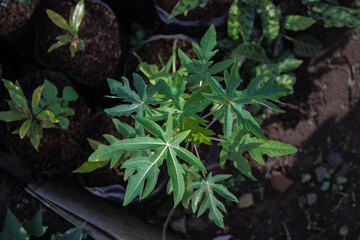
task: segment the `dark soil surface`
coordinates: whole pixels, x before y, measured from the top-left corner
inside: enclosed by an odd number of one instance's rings
[[[9,140],[9,144],[22,160],[34,169],[41,171],[51,171],[58,170],[73,164],[73,159],[78,153],[79,145],[78,143],[83,133],[83,128],[89,117],[90,111],[80,97],[76,102],[70,102],[69,106],[75,111],[75,116],[69,116],[70,124],[68,130],[57,128],[44,129],[39,148],[39,152],[33,147],[28,137],[21,140],[18,134],[15,135],[10,133],[21,125],[21,122],[16,122],[13,124],[9,124],[8,134]],[[72,84],[65,81],[54,74],[48,73],[40,73],[27,81],[22,81],[21,83],[25,96],[31,96],[35,88],[43,84],[44,80],[47,79],[55,85],[56,85],[60,96],[64,87]]]
[[[0,35],[6,35],[15,31],[19,29],[24,26],[27,21],[33,13],[36,7],[40,0],[34,0],[29,4],[19,2],[16,0],[9,0],[11,1],[5,3],[1,1],[0,8]]]
[[[227,13],[230,8],[230,7],[234,0],[211,0],[203,7],[199,6],[194,9],[189,11],[186,16],[183,14],[177,16],[176,18],[183,21],[202,20],[208,20],[216,17],[220,17]],[[166,11],[166,12],[171,13],[174,8],[179,1],[177,0],[154,0],[155,5],[159,6],[160,7]]]
[[[39,51],[40,57],[44,63],[54,69],[57,69],[73,76],[79,77],[83,80],[89,82],[95,82],[105,77],[113,75],[116,71],[119,65],[121,52],[119,31],[119,27],[115,17],[108,9],[101,5],[86,0],[85,5],[86,13],[81,25],[79,32],[79,36],[85,43],[85,50],[77,52],[74,58],[71,58],[69,47],[68,45],[56,49],[50,53],[47,53],[48,48],[56,42],[56,37],[67,33],[52,23],[48,17],[44,15],[41,22],[41,26],[38,30],[38,43],[41,47]],[[61,14],[67,20],[70,13],[70,9],[76,5],[77,1],[65,1],[51,9]]]

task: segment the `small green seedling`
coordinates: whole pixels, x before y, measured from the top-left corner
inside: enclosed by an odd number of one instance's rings
[[[48,227],[43,225],[43,219],[40,211],[37,212],[31,220],[26,220],[23,226],[21,224],[14,214],[13,214],[8,207],[3,227],[2,232],[0,232],[0,239],[7,240],[28,240],[32,237],[39,238],[43,236],[46,232]],[[78,226],[78,227],[70,229],[63,234],[58,233],[52,236],[51,240],[62,240],[66,239],[77,240],[81,240],[86,238],[86,234],[83,231],[83,226]]]
[[[48,9],[47,8],[46,12],[51,21],[57,26],[62,29],[67,31],[67,34],[56,36],[58,41],[54,44],[48,49],[48,53],[55,49],[67,44],[70,44],[69,49],[70,47],[71,57],[74,57],[76,52],[80,50],[85,50],[85,44],[83,40],[79,38],[79,31],[81,23],[85,14],[85,7],[84,0],[80,0],[75,7],[76,8],[71,8],[69,19],[69,23],[59,14],[52,10]]]
[[[186,16],[188,12],[189,11],[197,7],[198,6],[204,7],[210,0],[179,0],[179,1],[171,12],[170,17],[171,18],[175,17],[181,14],[183,14]]]
[[[330,185],[333,191],[341,191],[344,189],[343,184],[344,184],[348,181],[347,177],[343,176],[339,176],[335,178],[335,182],[331,182],[331,178],[334,172],[331,168],[329,171],[324,174],[325,179],[326,179],[322,184],[320,188],[322,191],[326,191],[330,189]]]
[[[323,231],[324,229],[325,228],[318,227],[316,226],[316,222],[311,219],[311,215],[310,211],[306,206],[306,198],[304,196],[300,196],[298,199],[298,205],[303,211],[305,215],[307,224],[307,230],[312,230]]]
[[[70,101],[77,101],[78,96],[74,89],[69,86],[64,87],[61,98],[57,97],[58,91],[55,86],[46,79],[43,84],[35,89],[32,95],[31,106],[29,106],[26,98],[18,82],[14,83],[10,81],[3,79],[4,84],[8,91],[11,99],[8,103],[10,110],[0,112],[0,120],[3,121],[9,122],[25,120],[20,127],[20,128],[13,131],[13,134],[19,134],[22,140],[25,136],[30,137],[30,141],[37,151],[43,132],[43,128],[54,128],[59,127],[63,129],[67,129],[69,125],[69,120],[67,116],[75,115],[75,111],[68,106]]]

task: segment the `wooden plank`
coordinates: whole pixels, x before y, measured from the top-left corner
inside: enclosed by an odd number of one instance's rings
[[[106,240],[110,239],[121,240],[156,240],[161,239],[161,234],[159,229],[147,224],[123,211],[119,205],[113,204],[105,200],[94,196],[78,185],[63,179],[56,179],[43,183],[32,183],[28,185],[27,191],[43,202],[54,210],[74,224],[79,224],[79,219],[85,222],[89,225],[88,230],[94,232],[93,237],[98,240]],[[168,233],[167,240],[176,240],[177,238]],[[98,232],[96,237],[96,229],[101,229],[103,236],[100,236]]]

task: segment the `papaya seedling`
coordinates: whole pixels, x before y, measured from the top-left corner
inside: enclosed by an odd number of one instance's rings
[[[61,15],[50,9],[47,9],[46,12],[51,21],[57,26],[62,29],[68,32],[67,34],[57,36],[56,39],[59,41],[54,44],[48,49],[48,53],[64,45],[70,44],[69,47],[71,53],[71,57],[74,57],[76,52],[80,51],[85,49],[85,43],[79,36],[79,31],[83,18],[85,14],[85,7],[84,0],[81,0],[76,4],[75,8],[71,8],[69,19],[68,23]]]
[[[134,85],[136,92],[130,87],[129,80],[124,77],[119,81],[108,79],[109,87],[113,98],[119,98],[129,103],[105,109],[106,113],[115,116],[132,116],[135,120],[135,133],[131,138],[120,140],[108,135],[103,135],[109,141],[109,145],[101,145],[89,157],[88,162],[102,162],[108,160],[113,166],[119,161],[121,155],[128,153],[129,158],[120,167],[125,170],[124,179],[128,182],[125,195],[124,206],[137,198],[140,200],[148,196],[156,186],[162,165],[166,162],[169,179],[167,186],[167,194],[173,194],[174,207],[180,203],[185,207],[190,207],[199,216],[208,211],[210,220],[220,227],[224,228],[223,215],[226,211],[224,204],[220,201],[221,197],[237,203],[237,197],[227,189],[225,180],[233,177],[228,174],[214,174],[206,169],[206,163],[199,153],[199,149],[206,145],[218,145],[221,149],[218,159],[222,168],[227,162],[245,176],[255,180],[255,176],[251,172],[251,168],[244,152],[248,152],[250,157],[261,164],[265,163],[263,155],[271,157],[295,153],[297,148],[281,142],[266,139],[256,118],[252,115],[247,106],[259,104],[279,112],[283,112],[275,103],[281,103],[278,99],[291,91],[282,86],[275,85],[275,79],[263,75],[253,78],[246,87],[239,73],[238,62],[232,58],[214,64],[212,60],[218,50],[214,50],[217,44],[215,27],[211,26],[200,41],[200,45],[192,44],[198,59],[191,59],[180,49],[171,57],[180,59],[181,67],[171,69],[173,58],[161,70],[145,71],[145,75],[151,79],[147,85],[141,75],[133,74]],[[215,122],[219,122],[222,128],[217,130]],[[140,63],[143,68],[150,66]]]
[[[67,129],[69,125],[69,121],[68,116],[71,116],[75,114],[74,110],[69,107],[69,102],[78,100],[78,96],[74,89],[69,86],[64,87],[62,93],[62,97],[57,97],[58,91],[56,87],[46,79],[43,84],[35,89],[32,95],[31,106],[29,106],[25,95],[18,81],[14,83],[10,81],[3,79],[3,82],[11,98],[8,102],[10,110],[0,112],[0,121],[11,122],[25,120],[18,129],[12,132],[14,134],[18,134],[22,140],[25,136],[29,137],[30,141],[37,151],[43,132],[43,128],[55,128],[59,127],[63,129]]]

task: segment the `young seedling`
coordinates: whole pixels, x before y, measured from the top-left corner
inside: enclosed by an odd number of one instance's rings
[[[295,153],[297,148],[281,142],[266,139],[257,120],[248,110],[248,105],[259,104],[276,111],[283,112],[275,103],[280,103],[279,98],[286,95],[290,92],[287,88],[274,85],[274,78],[269,79],[263,76],[252,79],[247,87],[243,85],[243,81],[239,74],[237,61],[230,59],[213,64],[212,58],[218,50],[214,50],[217,43],[215,27],[211,26],[200,42],[200,46],[192,44],[198,59],[190,59],[180,48],[161,70],[143,71],[151,79],[147,85],[140,75],[133,74],[133,80],[136,92],[131,89],[128,79],[123,77],[122,81],[108,80],[110,90],[114,98],[120,98],[129,103],[105,109],[106,113],[115,116],[131,116],[136,120],[135,129],[137,134],[127,139],[119,140],[109,135],[104,135],[110,145],[100,145],[87,161],[96,163],[109,161],[115,166],[123,154],[128,153],[129,158],[120,167],[125,170],[124,179],[128,182],[125,195],[124,206],[137,198],[140,200],[148,196],[155,188],[162,165],[166,162],[168,174],[170,178],[167,187],[168,194],[173,193],[175,207],[180,203],[186,208],[191,204],[193,212],[199,216],[209,209],[209,220],[224,229],[223,214],[226,210],[224,204],[219,200],[219,196],[234,202],[239,200],[225,187],[225,181],[233,175],[223,174],[214,175],[205,168],[198,150],[201,146],[217,144],[221,149],[219,156],[221,168],[228,162],[244,175],[255,181],[247,156],[248,155],[258,163],[265,164],[263,154],[271,157]],[[170,69],[177,55],[181,63],[181,67]],[[221,129],[212,128],[219,122],[223,130],[223,135],[218,134]],[[142,68],[150,69],[149,65],[141,64]],[[232,70],[227,70],[230,65]]]
[[[318,224],[317,223],[311,219],[311,215],[310,211],[306,206],[306,200],[305,196],[299,196],[298,201],[298,205],[303,211],[305,215],[307,224],[307,230],[311,230],[324,231],[324,228],[319,227],[315,226]]]
[[[56,39],[59,41],[54,44],[48,49],[48,53],[55,49],[67,44],[70,44],[69,48],[71,53],[71,57],[74,57],[76,52],[80,50],[85,50],[85,44],[83,40],[79,38],[79,31],[81,23],[85,14],[85,7],[84,0],[80,0],[75,7],[76,8],[71,8],[70,14],[68,22],[59,14],[52,10],[48,9],[47,8],[46,12],[51,21],[57,26],[62,29],[68,32],[67,34],[57,36]]]
[[[18,82],[14,83],[10,81],[3,79],[3,82],[9,93],[11,99],[8,103],[10,110],[0,112],[0,120],[9,122],[25,120],[19,128],[12,132],[19,135],[22,140],[25,136],[29,137],[30,141],[37,151],[44,128],[54,128],[59,127],[63,129],[67,129],[69,125],[69,120],[66,116],[71,116],[75,114],[74,110],[69,107],[68,105],[70,101],[77,101],[78,96],[74,89],[69,86],[67,86],[63,89],[62,98],[57,98],[58,91],[54,85],[46,79],[44,84],[35,89],[32,95],[31,106],[29,106],[26,98]]]
[[[344,189],[343,184],[344,184],[348,181],[347,177],[343,176],[339,176],[334,179],[335,181],[332,182],[332,178],[334,171],[331,169],[324,174],[324,178],[326,179],[322,184],[320,188],[322,191],[326,191],[330,189],[330,186],[333,191],[341,191]]]
[[[204,6],[211,0],[179,0],[179,1],[176,5],[172,11],[170,15],[170,18],[176,17],[176,16],[184,13],[185,17],[187,15],[188,11],[189,11],[197,7],[198,6]]]

